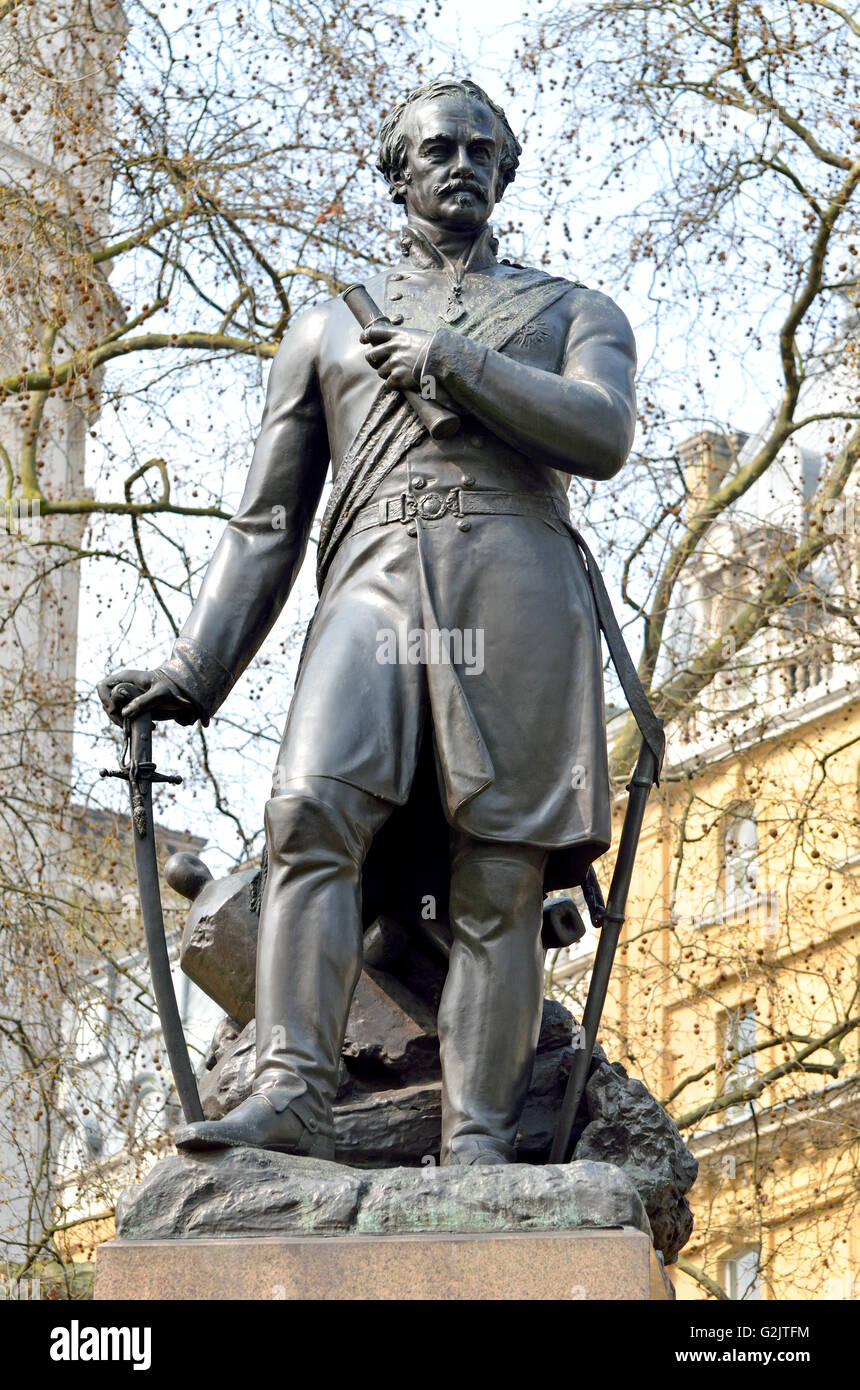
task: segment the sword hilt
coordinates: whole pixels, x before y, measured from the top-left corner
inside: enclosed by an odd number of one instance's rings
[[[151,783],[168,783],[179,785],[183,784],[183,777],[178,774],[159,773],[153,762],[137,764],[137,782],[149,781]],[[100,769],[100,778],[116,778],[126,781],[130,780],[128,767],[117,769]]]
[[[182,784],[182,776],[175,774],[158,772],[152,757],[152,738],[153,718],[150,710],[146,709],[133,718],[123,718],[123,743],[120,755],[120,766],[118,770],[102,769],[100,773],[101,778],[114,777],[128,782],[131,790],[133,824],[136,832],[142,838],[146,836],[146,819],[144,801],[144,788],[155,783]],[[115,686],[114,692],[122,708],[144,692],[134,684],[126,682]]]

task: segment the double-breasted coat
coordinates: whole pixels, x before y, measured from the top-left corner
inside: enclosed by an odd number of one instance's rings
[[[609,478],[627,457],[635,424],[635,348],[629,324],[611,299],[573,283],[499,350],[488,348],[443,319],[451,282],[429,242],[411,235],[401,264],[368,280],[367,289],[396,323],[433,332],[422,370],[463,416],[459,434],[436,442],[425,433],[380,483],[370,508],[345,532],[328,567],[290,706],[280,755],[277,787],[294,778],[326,776],[358,786],[409,812],[398,820],[413,850],[408,882],[422,896],[432,878],[419,866],[444,823],[484,839],[535,844],[549,849],[547,887],[572,886],[610,842],[610,809],[599,627],[583,561],[567,527],[570,474]],[[380,389],[380,377],[366,361],[358,325],[341,299],[306,311],[288,331],[272,365],[262,426],[239,509],[224,531],[193,608],[164,670],[207,720],[229,693],[277,618],[301,565],[331,462],[334,477]],[[495,260],[489,240],[463,281],[462,301],[504,295],[524,270]],[[404,840],[385,827],[389,869],[372,853],[371,914],[383,903],[385,882],[403,881]]]

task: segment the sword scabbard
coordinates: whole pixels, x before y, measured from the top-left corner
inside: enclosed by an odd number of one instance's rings
[[[647,800],[658,770],[656,757],[648,742],[643,739],[634,774],[628,786],[629,797],[606,906],[602,914],[600,933],[580,1034],[581,1048],[576,1052],[567,1084],[550,1154],[550,1163],[567,1163],[572,1155],[577,1114],[586,1087],[613,964],[625,916],[627,899]]]
[[[154,995],[168,1058],[185,1120],[190,1123],[204,1119],[200,1098],[174,990],[162,908],[152,803],[152,785],[154,781],[181,781],[181,779],[157,774],[152,758],[152,714],[146,709],[128,723],[128,763],[123,765],[123,776],[127,771],[131,802],[135,861],[146,944]]]

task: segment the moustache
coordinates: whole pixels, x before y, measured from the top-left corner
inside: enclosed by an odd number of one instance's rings
[[[455,196],[459,193],[466,192],[470,193],[481,201],[487,201],[484,192],[478,185],[470,181],[457,181],[438,184],[433,187],[433,194],[437,197]]]

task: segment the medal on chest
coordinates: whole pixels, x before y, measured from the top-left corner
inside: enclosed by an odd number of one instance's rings
[[[461,283],[454,282],[450,290],[446,306],[440,315],[444,322],[451,324],[455,323],[464,317],[466,310],[462,302],[463,288]]]
[[[467,255],[459,262],[454,264],[440,252],[440,257],[448,275],[450,286],[447,303],[440,316],[446,324],[455,324],[466,315],[466,308],[463,302],[463,283],[464,277],[474,258],[476,250],[483,239],[479,237],[473,243]]]

